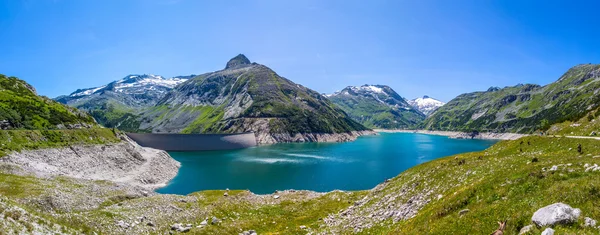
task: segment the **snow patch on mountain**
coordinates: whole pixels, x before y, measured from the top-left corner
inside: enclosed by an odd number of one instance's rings
[[[70,95],[70,96],[74,97],[79,96],[85,96],[90,95],[106,87],[106,86],[107,85],[95,88],[86,89],[82,91],[77,91]]]
[[[323,94],[323,96],[328,97],[328,98],[333,96],[340,95],[351,95],[349,91],[350,91],[354,93],[365,94],[371,94],[371,95],[375,94],[388,95],[380,85],[363,85],[361,86],[349,86],[340,91],[337,91],[331,94]]]
[[[416,109],[417,109],[426,115],[430,115],[432,113],[440,107],[444,105],[445,103],[436,99],[432,98],[428,96],[423,96],[423,97],[410,100],[407,100],[408,103]]]
[[[68,96],[75,97],[88,96],[106,89],[111,89],[116,92],[130,94],[142,94],[149,90],[152,91],[156,91],[163,93],[188,80],[191,76],[167,78],[158,75],[148,74],[142,75],[129,75],[122,79],[103,86],[93,88],[77,90]]]
[[[160,86],[169,88],[173,88],[179,84],[188,80],[189,79],[171,78],[167,79],[160,77],[153,77],[151,78],[145,78],[141,80],[131,83],[127,83],[124,81],[119,81],[115,86],[115,91],[120,92],[125,92],[127,88],[144,87],[151,90],[156,90],[156,86]]]
[[[373,92],[383,94],[385,94],[384,90],[382,88],[372,85],[363,85],[359,87],[355,86],[351,86],[350,88],[354,91],[356,92],[358,91],[362,91]]]
[[[361,86],[361,89],[367,89],[374,92],[379,93],[384,93],[383,89],[375,86],[369,85],[367,86]]]

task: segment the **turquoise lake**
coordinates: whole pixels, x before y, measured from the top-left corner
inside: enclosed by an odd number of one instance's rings
[[[490,140],[468,140],[452,139],[442,136],[407,133],[381,133],[380,135],[360,137],[355,142],[337,143],[298,143],[269,145],[238,150],[191,152],[168,152],[171,156],[182,164],[177,176],[165,187],[156,191],[160,193],[177,194],[187,194],[195,191],[217,189],[247,189],[258,194],[268,194],[278,190],[292,189],[324,192],[337,189],[344,190],[358,190],[371,189],[386,179],[394,177],[411,167],[434,159],[460,153],[484,150],[498,141]]]

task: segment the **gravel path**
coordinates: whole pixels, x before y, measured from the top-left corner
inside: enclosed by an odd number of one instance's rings
[[[564,136],[568,138],[584,139],[589,139],[600,140],[600,137],[584,136]]]

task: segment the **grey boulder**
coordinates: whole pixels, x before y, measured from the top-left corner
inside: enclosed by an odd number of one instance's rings
[[[532,218],[532,222],[540,227],[547,226],[552,226],[558,224],[570,224],[576,222],[581,213],[581,209],[575,208],[575,209],[568,205],[563,203],[557,203],[544,207],[538,210],[533,214]]]
[[[585,217],[584,220],[584,227],[596,227],[597,221],[591,218],[587,217]]]
[[[122,228],[126,229],[130,227],[130,225],[122,220],[119,220],[116,225]]]
[[[175,224],[171,226],[171,230],[173,230],[179,232],[189,232],[191,229],[191,225],[184,225],[180,223],[176,223],[178,224]]]

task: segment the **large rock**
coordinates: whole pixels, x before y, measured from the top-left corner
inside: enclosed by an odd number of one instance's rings
[[[552,226],[558,224],[570,224],[576,222],[581,213],[581,210],[577,208],[575,209],[568,205],[563,203],[557,203],[544,207],[538,210],[533,214],[532,218],[532,222],[541,227],[544,226]]]
[[[216,224],[221,223],[221,220],[216,217],[212,217],[211,224],[214,224],[212,225]]]
[[[3,130],[11,129],[12,125],[8,120],[0,120],[0,129]]]
[[[118,220],[116,225],[122,228],[126,229],[130,227],[130,225],[122,220]]]
[[[597,221],[591,218],[587,217],[585,217],[584,220],[584,227],[596,227]]]
[[[179,232],[189,232],[191,229],[191,224],[186,225],[180,224],[182,223],[178,223],[171,226],[171,230],[173,230]]]
[[[256,231],[252,230],[248,230],[250,231],[244,231],[241,233],[238,234],[240,235],[257,235]]]

